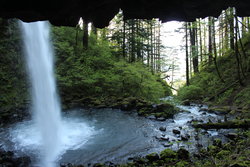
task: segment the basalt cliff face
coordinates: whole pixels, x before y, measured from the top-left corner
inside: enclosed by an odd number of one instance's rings
[[[203,18],[207,16],[213,16],[217,17],[221,12],[224,9],[230,6],[236,7],[238,17],[239,16],[250,16],[250,4],[248,0],[53,0],[49,1],[41,0],[33,0],[35,1],[27,0],[2,0],[0,3],[0,17],[5,18],[17,18],[27,22],[42,20],[49,20],[52,24],[60,26],[75,26],[78,22],[80,17],[90,22],[93,22],[96,27],[101,28],[107,26],[112,18],[118,13],[120,9],[123,11],[125,19],[139,18],[144,19],[158,18],[164,22],[172,20],[185,21],[192,21],[196,18]]]

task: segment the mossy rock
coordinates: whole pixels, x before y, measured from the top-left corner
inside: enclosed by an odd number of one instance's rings
[[[156,153],[153,153],[146,155],[146,160],[147,158],[150,162],[159,160],[159,155]]]
[[[185,167],[189,166],[189,162],[184,161],[180,161],[176,163],[175,166],[176,167]]]
[[[189,153],[186,149],[182,148],[178,150],[177,153],[178,159],[187,160],[189,160]]]
[[[220,159],[224,159],[225,158],[229,155],[231,154],[231,152],[227,150],[222,150],[216,154],[216,158]]]
[[[220,139],[216,139],[213,141],[213,145],[221,148],[222,146],[222,141]]]
[[[163,150],[160,154],[160,158],[162,159],[171,158],[176,159],[177,157],[177,153],[174,151],[170,149],[167,149]]]
[[[105,167],[105,165],[100,163],[97,163],[92,166],[94,167]]]
[[[93,99],[93,101],[91,103],[96,106],[103,104],[101,100],[97,99]]]
[[[143,116],[148,115],[146,114],[150,114],[150,113],[149,109],[145,108],[143,108],[138,111],[138,115]],[[153,115],[154,115],[154,114],[153,113]]]
[[[190,106],[191,103],[190,100],[187,99],[187,100],[182,101],[181,104],[186,106]]]
[[[211,145],[207,147],[207,151],[212,155],[216,154],[220,151],[219,147]]]

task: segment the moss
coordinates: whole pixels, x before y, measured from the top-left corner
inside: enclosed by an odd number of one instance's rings
[[[177,153],[174,151],[170,149],[167,149],[163,150],[160,154],[161,159],[171,158],[176,159],[177,157]]]
[[[152,154],[148,154],[146,157],[146,159],[148,159],[150,161],[154,161],[159,160],[159,155],[156,153],[150,153]]]
[[[209,111],[215,111],[222,114],[227,114],[231,111],[231,107],[229,106],[215,106],[213,107],[209,107]]]
[[[234,101],[235,105],[242,106],[246,106],[250,105],[250,84],[248,87],[242,90],[235,96]]]
[[[223,159],[227,156],[231,154],[231,152],[227,150],[223,150],[221,151],[216,154],[216,158],[221,159]]]
[[[220,150],[220,148],[216,146],[211,145],[207,147],[207,151],[208,151],[210,155],[214,155],[218,153]]]
[[[222,146],[222,141],[220,139],[216,139],[213,141],[213,145],[221,148]]]
[[[185,167],[190,166],[190,163],[185,161],[179,161],[181,162],[177,162],[175,166],[176,167]]]

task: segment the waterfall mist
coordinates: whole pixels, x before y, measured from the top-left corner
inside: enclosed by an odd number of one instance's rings
[[[56,88],[54,73],[53,52],[51,45],[50,38],[50,26],[48,22],[44,22],[26,23],[20,22],[21,27],[23,35],[23,39],[25,48],[25,55],[32,87],[31,94],[32,92],[32,107],[33,117],[35,121],[41,137],[41,153],[42,165],[48,167],[54,166],[54,162],[57,158],[59,154],[62,136],[61,135],[61,117],[60,112],[61,110]]]

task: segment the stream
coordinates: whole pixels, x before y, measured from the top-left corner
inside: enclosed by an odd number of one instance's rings
[[[195,130],[191,125],[190,121],[206,122],[210,121],[215,122],[224,120],[224,116],[213,113],[208,113],[206,110],[207,106],[194,104],[190,106],[176,106],[184,111],[175,115],[173,119],[168,119],[164,122],[138,116],[135,112],[129,112],[113,109],[78,109],[67,111],[62,114],[62,126],[63,131],[62,144],[60,151],[60,155],[57,159],[58,165],[70,163],[75,164],[91,164],[99,162],[103,163],[107,162],[118,163],[123,163],[136,157],[144,156],[153,152],[159,152],[167,148],[175,150],[183,147],[191,152],[195,152],[201,145],[205,147],[213,142],[213,140],[219,138],[224,142],[228,140],[224,135],[234,130]],[[34,166],[38,166],[39,158],[38,157],[41,146],[41,139],[39,135],[34,122],[30,120],[23,121],[0,129],[0,147],[2,149],[14,152],[16,156],[30,156]],[[175,128],[175,134],[173,131]]]

